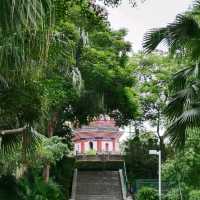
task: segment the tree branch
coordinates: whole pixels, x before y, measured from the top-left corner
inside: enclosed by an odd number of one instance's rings
[[[25,127],[14,129],[8,130],[4,130],[0,131],[0,135],[4,135],[11,134],[21,133],[25,131],[27,127],[25,125]]]

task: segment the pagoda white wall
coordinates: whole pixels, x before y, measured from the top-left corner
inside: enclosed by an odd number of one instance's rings
[[[119,141],[116,141],[115,146],[115,150],[116,152],[120,152],[120,148]]]

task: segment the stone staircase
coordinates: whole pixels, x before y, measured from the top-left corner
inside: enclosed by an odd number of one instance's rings
[[[122,193],[119,171],[78,171],[77,177],[76,194],[76,199],[74,200],[123,200]]]

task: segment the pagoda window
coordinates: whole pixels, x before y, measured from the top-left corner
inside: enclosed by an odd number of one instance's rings
[[[93,142],[89,142],[89,146],[92,151],[93,149]]]

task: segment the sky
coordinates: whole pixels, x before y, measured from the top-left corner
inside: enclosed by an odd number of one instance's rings
[[[169,23],[174,21],[176,15],[181,13],[187,10],[192,4],[193,0],[147,0],[142,4],[141,4],[136,8],[131,7],[128,0],[123,0],[122,5],[117,8],[107,8],[109,14],[108,17],[109,20],[113,29],[125,28],[129,31],[126,39],[132,43],[132,48],[135,53],[139,50],[142,50],[142,40],[145,32],[151,29],[160,27],[165,26]],[[161,49],[164,47],[160,47]]]

